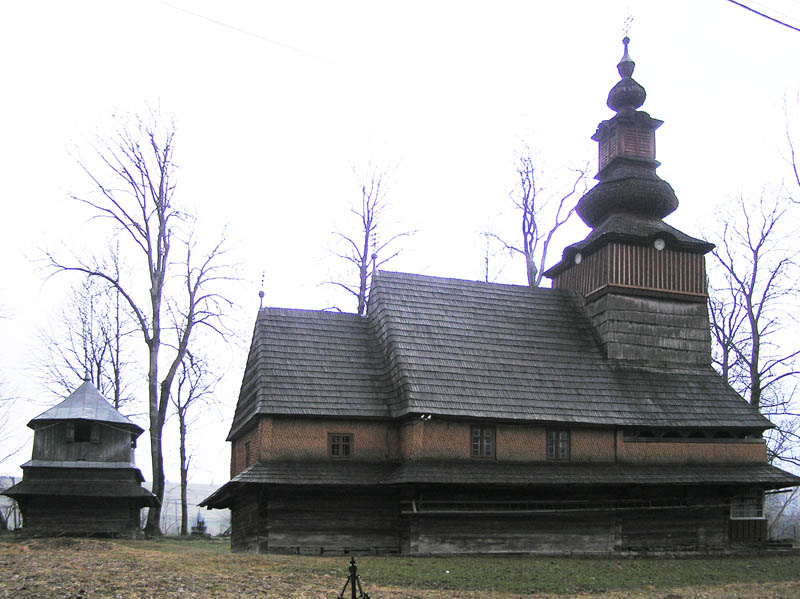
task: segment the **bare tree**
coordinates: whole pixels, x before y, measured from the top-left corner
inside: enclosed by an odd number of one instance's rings
[[[187,497],[188,475],[191,457],[187,452],[187,434],[197,417],[196,408],[213,400],[213,394],[220,377],[216,377],[211,373],[211,369],[206,359],[187,351],[179,367],[176,377],[175,386],[172,391],[171,401],[178,419],[179,433],[181,510],[181,520],[180,535],[188,535],[188,506]]]
[[[12,423],[10,418],[14,403],[14,398],[5,394],[2,384],[0,386],[0,465],[20,451],[21,447],[11,447],[10,445],[12,438],[11,429]]]
[[[354,282],[330,281],[355,297],[357,304],[357,314],[365,315],[373,273],[381,267],[400,254],[400,250],[395,250],[391,248],[400,238],[412,235],[415,231],[406,231],[390,235],[387,239],[381,240],[379,236],[383,229],[382,219],[389,204],[387,196],[387,172],[369,165],[365,175],[360,178],[361,201],[359,207],[351,208],[350,212],[358,218],[358,231],[351,234],[333,232],[345,248],[343,251],[335,251],[334,255],[349,263],[355,268],[357,275]]]
[[[95,279],[119,292],[148,349],[147,371],[149,431],[154,493],[159,500],[163,499],[165,478],[163,465],[162,436],[172,384],[186,353],[194,328],[206,325],[224,337],[223,315],[232,303],[218,292],[219,283],[230,280],[230,266],[222,263],[225,252],[223,238],[197,259],[197,245],[190,233],[195,221],[175,206],[174,125],[163,126],[155,114],[147,123],[137,117],[96,148],[97,165],[94,169],[84,162],[79,163],[94,187],[94,195],[72,197],[94,210],[95,218],[107,220],[120,240],[138,261],[144,275],[143,280],[124,280],[116,271],[107,269],[99,259],[75,257],[69,262],[60,261],[52,254],[48,254],[50,265],[58,272],[78,272]],[[149,509],[145,533],[151,535],[159,534],[160,506]],[[165,327],[162,318],[168,301],[182,322],[177,329]],[[172,271],[180,265],[182,272],[173,277]],[[166,374],[160,375],[161,365],[166,365]]]
[[[579,188],[585,189],[587,168],[571,169],[575,176],[570,190],[561,196],[548,194],[539,181],[540,174],[530,147],[526,144],[520,153],[516,165],[517,183],[511,194],[513,205],[520,215],[520,243],[511,243],[497,235],[491,234],[508,252],[524,256],[528,284],[531,288],[540,286],[551,241],[557,230],[567,222],[574,213],[578,200],[582,194]]]
[[[775,421],[777,429],[769,434],[770,457],[800,464],[800,458],[797,454],[797,415],[792,405],[800,374],[796,363],[800,352],[797,336],[789,330],[798,325],[794,312],[800,291],[798,279],[798,251],[790,236],[794,233],[789,212],[790,204],[777,195],[771,198],[762,197],[752,206],[740,197],[731,212],[725,216],[716,248],[713,252],[715,268],[712,272],[710,312],[713,337],[716,343],[715,364],[725,379],[748,400],[751,405]]]
[[[800,508],[797,503],[800,498],[800,486],[793,489],[782,490],[767,494],[765,510],[769,521],[769,538],[783,538],[792,537],[797,538],[798,524],[800,520]]]
[[[487,283],[493,282],[500,276],[504,269],[504,264],[497,268],[494,265],[494,259],[501,250],[494,250],[495,244],[492,242],[497,240],[496,235],[490,231],[488,225],[486,229],[480,232],[482,238],[483,248],[483,262],[482,267],[483,281]]]
[[[72,392],[87,376],[104,397],[110,398],[117,409],[134,398],[128,391],[129,378],[122,374],[132,369],[132,362],[125,356],[131,351],[123,346],[135,331],[123,310],[122,297],[118,290],[109,287],[96,279],[86,278],[73,287],[69,301],[61,310],[57,329],[44,330],[41,334],[43,345],[48,350],[38,370],[40,379],[59,397]],[[111,253],[111,271],[119,279],[118,255]]]

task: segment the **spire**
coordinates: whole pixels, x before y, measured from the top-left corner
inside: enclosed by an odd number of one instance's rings
[[[588,270],[584,258],[611,244],[622,242],[630,246],[655,247],[656,252],[668,247],[702,255],[714,247],[706,242],[688,236],[667,225],[662,219],[677,209],[678,200],[671,186],[657,175],[656,171],[660,164],[656,159],[655,131],[664,123],[640,109],[647,97],[644,88],[632,78],[636,66],[629,53],[630,38],[623,38],[623,55],[616,67],[620,78],[609,92],[607,104],[617,114],[600,123],[592,139],[598,143],[598,161],[597,184],[584,195],[578,203],[576,210],[580,218],[593,230],[586,239],[565,248],[561,262],[547,271],[544,276],[554,278],[554,287],[566,287],[572,284],[555,280],[562,273],[578,268]],[[690,292],[700,297],[704,292],[704,277],[699,277],[699,282]],[[602,279],[605,275],[600,275],[601,266],[597,265],[591,274]]]
[[[585,300],[584,306],[606,356],[619,368],[641,368],[660,371],[666,368],[708,368],[711,354],[708,328],[707,295],[704,254],[714,248],[712,244],[691,237],[662,221],[678,207],[678,201],[671,186],[656,174],[655,130],[663,123],[640,109],[646,97],[645,89],[632,79],[635,65],[628,52],[628,37],[623,40],[623,56],[617,67],[620,78],[609,93],[607,104],[617,114],[601,122],[592,138],[599,145],[598,183],[581,198],[575,211],[592,230],[586,238],[565,248],[560,262],[546,272],[554,288],[578,292]]]
[[[630,57],[628,51],[628,45],[631,39],[627,36],[622,39],[624,47],[623,57],[617,65],[617,69],[621,78],[629,78],[632,76],[635,66],[635,62]]]
[[[631,77],[636,63],[630,58],[628,47],[630,40],[627,36],[623,40],[623,55],[617,67],[621,78],[611,90],[606,104],[617,113],[612,119],[601,122],[592,138],[599,143],[599,169],[596,177],[600,183],[587,193],[578,204],[577,211],[586,224],[595,228],[613,215],[633,215],[653,219],[661,219],[675,210],[679,204],[671,187],[657,176],[655,171],[659,164],[655,159],[655,131],[663,122],[653,118],[646,112],[638,110],[646,99],[645,89]]]
[[[646,94],[645,90],[639,83],[632,79],[632,75],[635,67],[635,63],[630,57],[628,51],[628,45],[631,39],[626,36],[623,40],[624,49],[623,56],[617,66],[621,79],[610,92],[608,97],[607,104],[611,109],[619,113],[633,111],[642,106],[646,98]]]

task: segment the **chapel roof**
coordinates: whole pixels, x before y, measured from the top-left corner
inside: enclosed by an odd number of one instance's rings
[[[82,383],[76,390],[60,403],[32,419],[27,425],[31,428],[36,428],[37,423],[62,420],[83,420],[101,422],[120,425],[139,435],[143,432],[142,428],[135,424],[113,407],[107,399],[103,397],[94,385],[88,380]]]

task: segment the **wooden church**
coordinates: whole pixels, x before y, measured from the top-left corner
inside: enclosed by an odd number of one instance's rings
[[[134,447],[143,430],[120,413],[103,397],[92,383],[87,380],[62,402],[31,420],[27,425],[34,430],[32,459],[21,466],[23,473],[23,481],[2,492],[18,502],[23,519],[23,533],[50,536],[66,534],[91,535],[124,535],[136,533],[140,528],[140,508],[158,505],[157,497],[141,486],[144,477],[134,464]]]
[[[593,138],[599,145],[598,184],[579,201],[578,214],[593,229],[587,238],[564,249],[562,260],[547,272],[553,288],[533,288],[385,272],[375,273],[367,315],[269,308],[259,310],[238,402],[228,438],[231,443],[231,479],[201,505],[232,509],[232,546],[235,551],[307,553],[379,553],[428,554],[510,552],[712,551],[766,540],[764,492],[799,484],[800,478],[769,465],[762,433],[773,426],[725,383],[712,368],[704,256],[713,246],[676,230],[663,221],[679,204],[671,186],[656,175],[655,131],[662,123],[641,110],[646,91],[635,81],[626,39],[619,80],[607,99],[616,116],[600,124]]]

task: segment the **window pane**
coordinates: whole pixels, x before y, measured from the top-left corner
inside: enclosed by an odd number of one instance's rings
[[[568,431],[559,431],[558,436],[558,459],[566,459],[569,455],[569,436]]]
[[[557,437],[555,431],[547,431],[547,457],[553,460],[556,456],[556,445]]]
[[[764,517],[763,507],[764,505],[763,492],[757,491],[740,496],[732,498],[731,503],[731,510],[730,517],[734,519],[760,519]]]
[[[547,444],[546,451],[548,459],[568,460],[570,447],[570,432],[567,430],[547,431]]]
[[[337,457],[340,455],[339,446],[339,435],[330,435],[330,452],[331,456]]]
[[[341,441],[341,453],[342,457],[349,457],[351,448],[351,437],[348,435],[343,435]]]
[[[472,456],[477,457],[481,457],[481,429],[478,427],[472,427],[471,432],[472,432],[471,439],[471,452]]]
[[[494,434],[494,430],[491,428],[485,428],[484,431],[484,446],[483,457],[492,457],[494,452],[494,444],[493,440]]]

